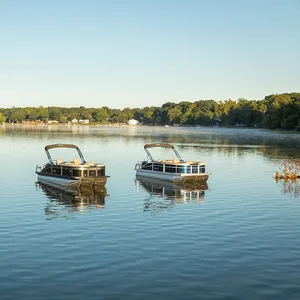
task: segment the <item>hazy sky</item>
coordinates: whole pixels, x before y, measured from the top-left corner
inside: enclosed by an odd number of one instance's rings
[[[75,106],[96,107],[107,106],[113,108],[159,106],[166,102],[194,101],[208,99],[221,100],[242,98],[251,99],[263,99],[267,94],[287,92],[300,92],[300,0],[106,0],[69,0],[19,0],[0,0],[0,107],[24,106]]]

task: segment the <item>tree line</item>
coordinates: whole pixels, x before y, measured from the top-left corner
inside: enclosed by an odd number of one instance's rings
[[[36,121],[47,122],[51,120],[55,120],[61,123],[72,122],[73,119],[86,120],[90,122],[106,124],[109,123],[125,123],[132,119],[138,120],[141,124],[150,125],[168,125],[191,126],[233,126],[252,127],[274,129],[300,130],[300,93],[284,93],[282,94],[274,94],[266,96],[263,100],[249,100],[242,98],[235,100],[229,99],[225,101],[205,100],[201,100],[193,102],[183,101],[179,103],[169,102],[165,103],[160,107],[152,106],[141,108],[136,108],[112,109],[106,106],[100,108],[70,107],[71,108],[53,106],[47,107],[24,107],[0,108],[0,122],[17,123],[32,122]]]

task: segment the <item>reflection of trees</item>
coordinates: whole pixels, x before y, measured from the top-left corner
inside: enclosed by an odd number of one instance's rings
[[[277,146],[266,146],[261,148],[261,153],[263,156],[270,157],[274,157],[283,159],[287,157],[295,157],[299,156],[299,145],[298,148],[296,144],[287,144],[287,145],[283,147]]]
[[[85,188],[75,189],[67,188],[63,189],[39,183],[36,183],[37,187],[42,189],[44,193],[49,200],[45,209],[45,213],[48,217],[48,219],[65,218],[69,218],[75,213],[84,213],[88,209],[98,209],[104,208],[105,204],[105,199],[107,192],[105,187],[97,187],[97,189],[91,188]]]
[[[177,183],[164,181],[156,179],[148,178],[146,179],[138,176],[135,182],[138,189],[142,187],[148,194],[145,199],[144,204],[144,211],[149,211],[154,212],[163,210],[169,208],[173,207],[176,203],[192,203],[190,202],[202,203],[204,202],[205,192],[208,188],[207,183]]]
[[[290,195],[293,198],[299,198],[300,196],[300,179],[292,180],[287,180],[279,179],[281,180],[276,180],[277,186],[278,184],[280,188],[282,193]]]

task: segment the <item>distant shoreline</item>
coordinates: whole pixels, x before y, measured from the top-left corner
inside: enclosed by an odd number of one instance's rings
[[[86,127],[126,127],[130,128],[147,127],[161,127],[167,129],[165,130],[171,129],[169,130],[176,129],[201,128],[205,129],[236,130],[240,130],[263,131],[267,131],[271,133],[280,133],[295,134],[300,136],[300,132],[295,129],[291,130],[277,129],[272,129],[251,127],[241,126],[220,126],[190,125],[182,125],[184,126],[176,125],[156,125],[140,124],[134,125],[123,123],[100,124],[94,123],[82,124],[84,123],[49,123],[51,124],[43,123],[2,123],[2,127],[22,127],[26,128],[31,127]]]

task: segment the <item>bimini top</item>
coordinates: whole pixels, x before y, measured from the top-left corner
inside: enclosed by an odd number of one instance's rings
[[[45,146],[45,151],[49,160],[50,163],[54,163],[53,162],[52,158],[49,152],[50,149],[59,148],[69,148],[76,149],[80,158],[83,164],[84,163],[86,162],[81,151],[78,146],[77,146],[73,144],[52,144],[50,145]]]
[[[55,148],[71,148],[78,149],[78,146],[77,146],[73,144],[53,144],[45,146],[45,150],[47,150]]]
[[[144,148],[147,154],[149,160],[151,161],[155,161],[151,154],[150,153],[148,149],[150,148],[159,147],[172,149],[175,154],[181,163],[182,162],[184,161],[173,145],[164,143],[153,143],[151,144],[146,144],[145,143]]]
[[[148,148],[161,147],[166,148],[170,148],[174,149],[174,146],[170,144],[162,143],[154,143],[150,144],[146,144],[144,145],[144,149]]]

